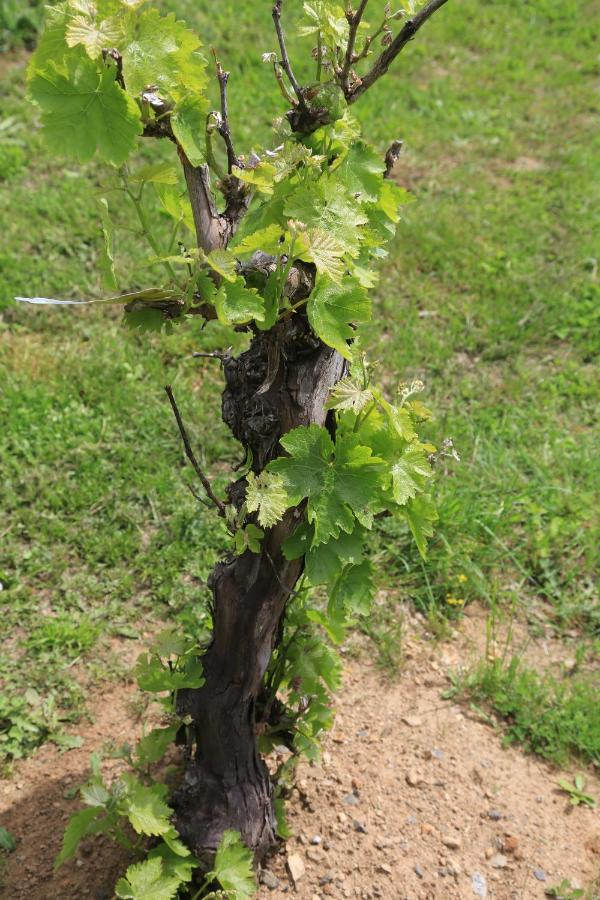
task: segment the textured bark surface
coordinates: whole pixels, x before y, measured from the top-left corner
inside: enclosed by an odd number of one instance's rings
[[[281,550],[283,542],[295,529],[302,513],[291,509],[277,526],[267,531],[260,554],[246,553],[219,563],[211,576],[214,610],[214,630],[211,644],[202,659],[206,681],[203,688],[179,692],[179,713],[191,716],[197,735],[197,751],[173,800],[176,812],[175,823],[187,845],[202,859],[214,852],[225,829],[235,828],[259,860],[276,840],[272,788],[266,767],[257,750],[255,708],[262,681],[276,643],[285,606],[302,571],[302,560],[286,561]],[[289,430],[300,425],[325,424],[327,415],[324,405],[331,388],[343,375],[345,362],[339,354],[315,338],[304,315],[296,315],[281,321],[271,332],[258,333],[246,353],[225,361],[226,388],[223,397],[223,418],[234,434],[253,455],[253,467],[258,473],[280,451],[279,440]],[[237,482],[230,491],[232,502],[243,497],[243,483]]]

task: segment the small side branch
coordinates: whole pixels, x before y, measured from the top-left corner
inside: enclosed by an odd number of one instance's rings
[[[358,10],[354,14],[348,13],[349,29],[349,34],[344,63],[341,75],[341,86],[346,94],[349,88],[349,77],[352,66],[355,61],[355,50],[357,34],[368,0],[361,0]]]
[[[230,74],[222,68],[220,61],[215,55],[217,78],[219,82],[221,107],[221,117],[218,130],[226,146],[228,162],[228,173],[231,174],[234,166],[240,167],[240,161],[237,156],[234,149],[229,122],[229,117],[227,91],[227,86]]]
[[[164,387],[167,395],[177,423],[184,447],[186,455],[200,480],[209,499],[217,509],[220,516],[225,517],[226,513],[226,509],[225,505],[215,494],[206,476],[200,467],[193,451],[179,410],[170,385]]]
[[[448,0],[431,0],[412,19],[407,21],[396,37],[378,58],[371,69],[361,80],[357,82],[356,86],[347,97],[349,103],[353,103],[363,94],[382,76],[388,71],[390,65],[406,45],[411,40],[426,21],[440,8],[445,4]]]
[[[306,102],[300,86],[293,73],[288,55],[281,23],[282,0],[276,0],[272,11],[272,15],[279,43],[281,55],[281,64],[297,97],[299,106],[306,109]]]

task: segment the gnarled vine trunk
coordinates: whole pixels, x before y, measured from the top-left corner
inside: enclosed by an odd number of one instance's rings
[[[272,788],[267,768],[257,749],[255,709],[263,678],[276,643],[285,606],[302,571],[302,560],[287,561],[282,552],[283,541],[296,529],[302,513],[292,509],[265,535],[260,554],[248,552],[218,564],[210,578],[214,609],[213,639],[202,660],[206,681],[202,688],[180,692],[178,711],[191,717],[197,735],[196,756],[190,760],[182,783],[173,801],[176,811],[175,824],[186,843],[199,858],[214,853],[225,829],[234,828],[259,860],[276,840]],[[304,314],[283,319],[271,332],[257,334],[247,352],[225,362],[226,388],[223,395],[223,418],[234,434],[251,453],[256,473],[278,454],[280,436],[299,425],[326,424],[325,402],[332,386],[343,376],[345,363],[341,355],[314,338]],[[234,503],[237,484],[230,491]]]

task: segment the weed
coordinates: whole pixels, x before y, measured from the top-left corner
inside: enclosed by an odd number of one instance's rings
[[[592,808],[596,808],[596,801],[592,796],[584,792],[585,784],[585,778],[580,774],[575,776],[573,784],[563,779],[559,780],[558,784],[562,791],[568,794],[570,802],[573,806],[583,805]]]
[[[547,888],[545,892],[546,896],[554,898],[557,900],[576,900],[583,897],[585,893],[583,889],[577,888],[573,888],[570,881],[567,879],[563,879],[559,885],[554,886]]]
[[[587,762],[598,764],[600,760],[600,709],[597,704],[598,688],[598,676],[582,674],[561,680],[549,673],[541,674],[523,664],[519,657],[509,655],[506,659],[482,660],[471,672],[454,679],[453,692],[458,693],[477,703],[484,703],[503,719],[507,742],[521,744],[526,750],[534,752],[559,765],[565,765],[572,754]]]

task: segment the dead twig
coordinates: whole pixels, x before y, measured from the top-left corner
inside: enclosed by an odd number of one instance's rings
[[[220,91],[221,115],[218,125],[218,130],[225,144],[227,153],[228,163],[228,173],[231,174],[234,166],[241,167],[241,163],[235,152],[229,122],[229,117],[227,91],[227,86],[230,75],[230,72],[224,70],[214,50],[212,51],[215,57],[217,78],[219,82]]]
[[[373,85],[380,77],[386,73],[389,67],[396,57],[422,26],[435,12],[445,4],[448,0],[431,0],[411,19],[406,21],[403,27],[391,43],[378,58],[371,69],[363,78],[358,80],[355,87],[346,96],[349,103],[353,103]]]
[[[348,13],[349,30],[349,34],[344,63],[341,74],[341,87],[346,94],[349,88],[349,77],[352,66],[355,61],[355,47],[357,34],[368,0],[361,0],[358,10],[355,14]]]
[[[282,0],[276,0],[272,11],[272,15],[279,43],[281,55],[281,64],[297,97],[299,106],[303,109],[306,109],[306,102],[301,88],[293,73],[288,55],[281,23]]]
[[[215,494],[208,479],[202,470],[196,459],[195,455],[192,449],[184,424],[170,385],[164,387],[167,395],[177,423],[187,457],[199,478],[209,499],[217,509],[220,516],[225,517],[226,513],[226,509],[225,505]]]

